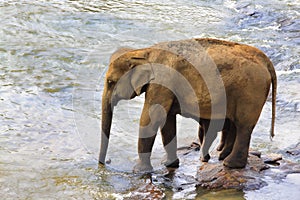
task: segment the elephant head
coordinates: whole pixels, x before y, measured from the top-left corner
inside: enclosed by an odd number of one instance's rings
[[[154,79],[154,75],[153,70],[151,65],[147,60],[149,55],[148,51],[143,51],[124,48],[120,49],[111,56],[109,67],[107,73],[106,73],[104,89],[102,97],[102,119],[101,142],[99,160],[99,164],[104,164],[108,146],[111,126],[113,114],[113,109],[117,104],[120,100],[126,100],[131,99],[141,94],[144,88],[150,81]]]

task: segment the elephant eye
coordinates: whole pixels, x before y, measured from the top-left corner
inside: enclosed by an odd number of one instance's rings
[[[111,87],[115,82],[115,81],[108,79],[107,82],[108,86]]]

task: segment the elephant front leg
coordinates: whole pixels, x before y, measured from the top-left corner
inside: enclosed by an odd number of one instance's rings
[[[153,167],[152,167],[150,159],[153,145],[154,143],[158,128],[163,123],[166,118],[166,116],[165,111],[163,107],[157,104],[156,105],[152,105],[145,103],[142,113],[140,123],[139,133],[138,146],[138,155],[139,159],[138,162],[134,168],[134,172],[149,172],[153,171]]]
[[[177,146],[176,127],[176,115],[172,114],[169,114],[164,125],[161,129],[162,138],[163,144],[167,154],[167,159],[164,163],[165,166],[167,167],[174,168],[178,168],[179,166],[179,160],[177,156]]]
[[[150,159],[153,145],[155,140],[156,134],[152,133],[155,135],[145,138],[139,138],[138,141],[138,155],[139,159],[137,163],[134,167],[134,172],[138,173],[141,172],[152,172],[153,170]]]

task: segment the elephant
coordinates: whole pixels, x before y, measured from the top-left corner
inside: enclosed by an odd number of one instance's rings
[[[163,143],[167,156],[165,167],[179,167],[179,160],[177,156],[176,121],[176,114],[193,119],[199,123],[199,138],[201,143],[202,157],[205,161],[209,159],[208,150],[218,131],[223,131],[224,137],[219,159],[223,160],[223,165],[230,168],[244,168],[247,163],[251,134],[257,122],[270,91],[272,83],[272,114],[270,136],[274,137],[277,80],[274,66],[268,57],[260,50],[251,46],[234,42],[209,38],[194,38],[184,40],[164,42],[145,48],[137,49],[123,48],[112,55],[106,75],[102,101],[101,141],[99,159],[99,164],[104,164],[108,146],[114,108],[120,100],[128,100],[145,93],[145,99],[139,124],[138,155],[138,161],[134,168],[134,172],[145,172],[153,170],[150,158],[153,145],[158,129],[160,129]]]

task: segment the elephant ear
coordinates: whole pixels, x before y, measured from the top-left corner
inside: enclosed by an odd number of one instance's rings
[[[140,95],[142,91],[143,86],[147,84],[152,80],[155,78],[152,66],[150,63],[144,64],[139,64],[135,63],[130,67],[129,71],[124,74],[118,81],[114,89],[114,91],[112,97],[114,102],[117,102],[122,99],[130,99],[137,95]]]
[[[122,47],[120,48],[112,54],[111,58],[110,59],[110,63],[112,62],[124,54],[133,50],[134,50],[134,49],[127,47]]]
[[[154,79],[154,74],[152,66],[150,63],[146,63],[148,64],[138,65],[131,69],[131,83],[132,87],[136,94],[136,95],[140,95],[142,91],[142,87],[145,85],[150,83],[150,81]]]

